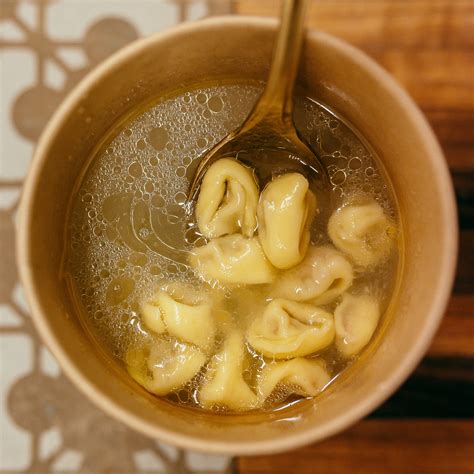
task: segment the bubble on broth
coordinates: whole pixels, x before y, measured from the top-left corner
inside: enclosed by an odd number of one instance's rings
[[[118,358],[124,359],[127,348],[146,343],[150,337],[140,321],[139,310],[141,302],[151,297],[158,287],[164,283],[176,281],[186,282],[196,287],[200,284],[187,263],[186,251],[205,242],[197,228],[186,221],[184,208],[190,176],[195,165],[194,161],[236,127],[245,119],[262,90],[262,86],[246,84],[228,84],[199,88],[161,101],[143,110],[120,130],[112,131],[107,145],[96,153],[79,188],[71,210],[69,228],[68,270],[72,286],[83,309],[81,322],[90,328],[96,339]],[[295,100],[295,122],[329,171],[334,207],[321,210],[311,230],[313,243],[320,245],[328,242],[326,227],[329,216],[344,200],[365,193],[374,197],[393,219],[397,215],[394,203],[371,151],[359,136],[340,119],[323,106],[310,99],[300,97]],[[250,311],[248,303],[262,305],[266,302],[263,289],[253,291],[252,299],[244,290],[227,291],[216,284],[237,326],[245,329],[248,319],[239,315]],[[377,281],[379,295],[389,295],[394,277],[395,261],[357,278],[353,291]],[[197,405],[198,391],[203,375],[202,371],[182,390],[168,397],[176,403]],[[248,364],[244,371],[244,378],[255,388],[255,371],[269,362],[247,347]],[[334,375],[343,370],[347,361],[337,360],[335,353],[328,350],[321,354]],[[289,389],[283,386],[274,391],[266,409],[288,401]]]
[[[163,126],[152,128],[148,134],[148,141],[153,148],[158,151],[163,150],[166,146],[169,138],[167,130]]]
[[[217,95],[213,95],[215,96],[210,97],[207,103],[208,106],[211,111],[216,113],[222,111],[224,105],[223,101],[221,97]]]
[[[141,176],[142,172],[142,167],[139,163],[135,161],[130,165],[128,169],[129,175],[130,175],[135,178],[137,178]]]

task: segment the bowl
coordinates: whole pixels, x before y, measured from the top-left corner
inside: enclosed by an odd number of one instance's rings
[[[326,104],[354,124],[379,155],[394,187],[400,209],[403,234],[401,278],[382,337],[378,337],[356,363],[318,398],[275,412],[220,415],[173,405],[149,394],[136,384],[116,362],[101,353],[79,323],[61,274],[67,212],[71,191],[86,166],[91,150],[112,125],[135,105],[166,91],[219,79],[244,79],[263,80],[267,77],[277,23],[269,18],[221,17],[181,26],[136,42],[115,54],[90,73],[63,102],[50,121],[39,140],[24,188],[20,207],[17,249],[21,277],[36,327],[67,375],[86,396],[107,413],[143,434],[180,447],[208,452],[246,455],[281,452],[326,438],[348,427],[372,411],[391,395],[411,373],[425,353],[438,327],[446,306],[453,280],[457,250],[457,223],[453,190],[445,160],[434,135],[420,111],[409,97],[381,67],[357,49],[329,35],[314,31],[307,31],[297,84],[311,96]]]

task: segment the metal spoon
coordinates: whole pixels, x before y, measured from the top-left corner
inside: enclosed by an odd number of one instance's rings
[[[297,132],[293,120],[293,99],[292,95],[300,56],[304,33],[304,16],[310,0],[284,0],[280,27],[272,60],[268,81],[261,96],[245,121],[238,129],[234,130],[203,156],[197,167],[188,192],[189,203],[196,199],[200,184],[209,166],[218,159],[227,156],[232,156],[253,167],[258,177],[266,181],[277,171],[299,171],[311,178],[310,182],[315,188],[327,187],[327,173],[319,159]]]

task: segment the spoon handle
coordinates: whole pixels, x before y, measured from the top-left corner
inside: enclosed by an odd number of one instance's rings
[[[300,57],[304,34],[304,19],[310,0],[283,0],[283,4],[280,27],[275,46],[268,81],[254,111],[251,121],[255,123],[270,115],[273,118],[278,118],[283,121],[291,120],[293,108],[292,94]]]

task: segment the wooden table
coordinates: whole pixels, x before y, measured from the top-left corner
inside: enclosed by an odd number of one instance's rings
[[[449,473],[474,472],[474,466],[474,235],[474,0],[314,0],[309,15],[310,26],[333,34],[362,49],[393,74],[408,91],[426,115],[439,139],[451,169],[459,207],[460,247],[458,270],[452,296],[440,329],[427,355],[409,380],[383,405],[373,414],[345,432],[321,443],[281,455],[237,458],[234,465],[235,472],[244,474],[271,473]],[[238,0],[234,2],[234,13],[258,15],[277,15],[279,4],[278,0]]]

